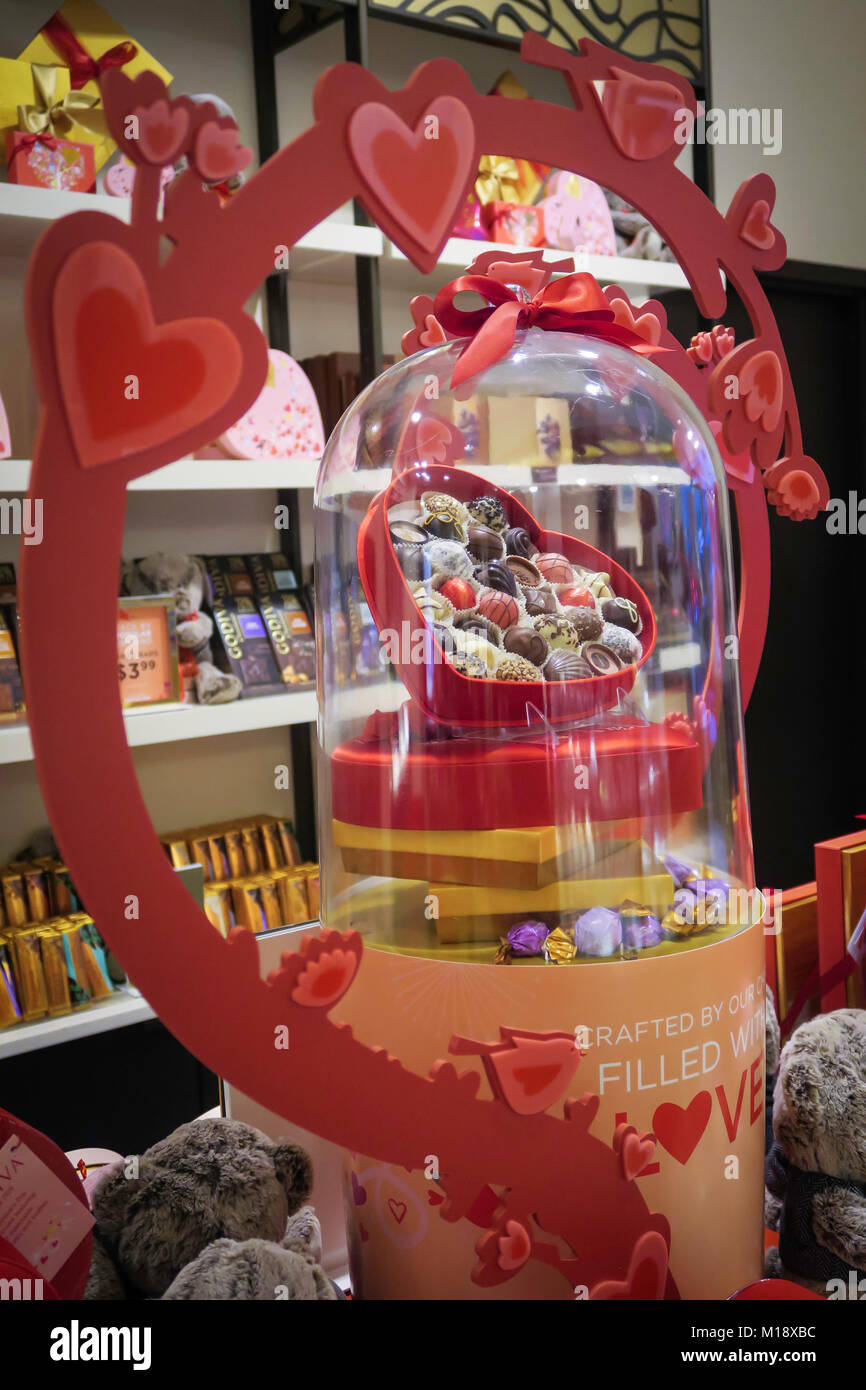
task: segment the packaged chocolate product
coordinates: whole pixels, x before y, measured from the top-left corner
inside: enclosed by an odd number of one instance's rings
[[[233,906],[237,926],[245,927],[257,934],[269,929],[262,893],[262,884],[257,876],[250,876],[235,882],[231,885]]]
[[[300,854],[292,822],[287,820],[279,820],[278,826],[285,865],[294,866],[300,864]]]
[[[288,685],[309,684],[315,681],[316,669],[315,639],[310,622],[296,591],[272,592],[267,596],[258,596],[258,607],[266,628],[272,651],[284,683]],[[375,651],[378,655],[378,641],[374,640]]]
[[[48,1005],[46,985],[42,960],[38,926],[13,928],[8,934],[11,946],[13,969],[22,1020],[27,1021],[45,1016]]]
[[[28,911],[28,917],[29,921],[44,922],[51,914],[47,877],[44,870],[35,865],[24,871],[22,876],[27,897]]]
[[[252,579],[255,593],[259,598],[267,598],[274,594],[297,590],[298,585],[296,576],[287,559],[282,553],[260,554],[244,556],[247,569]]]
[[[244,557],[239,555],[204,557],[205,566],[212,585],[214,601],[237,596],[252,596],[255,591],[253,581],[247,568]]]
[[[72,1011],[72,1004],[63,937],[54,922],[43,925],[39,933],[42,964],[46,988],[47,1014],[52,1017],[66,1014]]]
[[[265,859],[258,827],[253,825],[243,827],[241,833],[247,874],[259,874],[265,867]]]
[[[193,831],[187,841],[192,862],[201,865],[205,882],[211,882],[220,876],[215,873],[211,857],[210,838],[199,831]]]
[[[301,866],[301,870],[305,879],[310,919],[318,919],[320,911],[320,891],[319,864],[308,863]]]
[[[285,687],[275,660],[265,622],[253,599],[244,596],[214,600],[212,607],[214,622],[214,645],[216,649],[216,664],[240,679],[244,686],[240,698],[282,692]]]
[[[236,925],[232,901],[232,891],[230,883],[204,884],[203,895],[203,904],[205,913],[213,926],[225,937]]]
[[[188,866],[192,862],[189,847],[185,839],[175,834],[161,836],[161,842],[166,850],[172,866],[176,868]]]
[[[9,868],[0,875],[4,903],[6,924],[10,926],[18,926],[28,921],[28,908],[26,894],[24,887],[22,873],[13,871]]]
[[[210,834],[209,839],[210,858],[212,866],[214,882],[226,881],[233,876],[229,860],[225,834]]]
[[[85,975],[84,986],[93,999],[105,997],[113,992],[114,984],[111,977],[106,947],[92,919],[86,914],[82,913],[73,915],[69,920],[78,925],[81,945],[81,959]]]
[[[282,918],[282,908],[278,891],[277,873],[258,875],[256,881],[261,890],[261,898],[268,930],[275,930],[284,925]]]
[[[8,936],[3,933],[0,937],[0,1028],[10,1027],[21,1020],[21,1010],[18,999],[13,969],[11,948]]]
[[[247,871],[246,857],[244,851],[241,828],[225,828],[224,839],[230,872],[226,877],[233,878],[242,877]]]
[[[264,848],[265,859],[268,869],[282,868],[285,863],[279,832],[277,820],[273,817],[262,816],[257,819],[259,831]]]
[[[77,913],[74,917],[63,919],[53,919],[50,925],[61,934],[73,1009],[84,1007],[90,1002],[91,995],[87,984],[88,973],[81,933],[82,919]]]
[[[54,861],[49,875],[49,893],[52,916],[65,916],[82,910],[83,905],[72,882],[68,869],[61,861]]]
[[[278,878],[278,888],[283,920],[283,925],[289,926],[301,924],[311,920],[306,889],[306,881],[304,875],[297,870],[293,872],[285,872]]]
[[[26,721],[26,711],[23,686],[13,633],[14,629],[14,618],[9,614],[7,605],[0,607],[0,724],[20,723]]]

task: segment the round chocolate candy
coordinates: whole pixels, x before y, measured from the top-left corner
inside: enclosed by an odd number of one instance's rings
[[[555,596],[551,590],[539,588],[528,588],[523,591],[523,597],[527,612],[530,616],[538,616],[544,614],[553,614],[557,612],[556,600]]]
[[[642,627],[642,621],[636,605],[633,601],[623,598],[608,598],[601,602],[601,612],[605,622],[621,627],[635,635],[640,634]]]
[[[476,570],[475,575],[477,582],[485,587],[497,590],[517,598],[519,590],[517,580],[503,560],[493,560],[488,564]]]
[[[622,664],[618,657],[609,647],[597,642],[588,642],[581,647],[581,655],[591,668],[594,675],[598,676],[611,675],[622,668]]]
[[[564,616],[575,628],[580,642],[594,641],[600,638],[604,625],[602,619],[593,607],[579,607],[565,607]]]
[[[552,649],[568,648],[576,650],[580,644],[580,639],[574,626],[564,618],[554,615],[545,614],[532,619],[532,627],[541,635]]]
[[[574,581],[574,573],[572,565],[562,554],[555,552],[545,552],[538,554],[535,558],[535,563],[544,579],[553,584],[568,584]]]
[[[520,589],[536,588],[540,582],[541,576],[537,567],[531,560],[514,555],[506,557],[504,562],[506,566],[513,575]]]
[[[503,645],[506,651],[513,655],[530,662],[537,667],[541,667],[549,654],[548,644],[542,635],[529,626],[516,626],[508,629],[503,635]]]
[[[496,680],[511,681],[537,681],[541,679],[541,673],[533,663],[516,655],[511,655],[501,660],[496,668],[495,675]]]
[[[488,671],[493,671],[497,664],[498,649],[483,637],[476,634],[462,631],[455,633],[458,648],[462,653],[476,657],[483,662]]]
[[[390,538],[395,545],[402,542],[422,544],[428,540],[427,535],[423,527],[413,522],[405,520],[397,520],[389,525]]]
[[[411,581],[421,580],[429,577],[432,572],[429,561],[425,556],[423,545],[406,541],[394,541],[393,548],[399,565],[405,577]]]
[[[489,526],[497,531],[502,531],[507,527],[508,521],[503,504],[498,498],[488,495],[484,495],[467,503],[468,511],[475,520]]]
[[[447,540],[433,540],[427,542],[424,548],[426,556],[433,571],[451,576],[465,579],[471,576],[473,568],[471,560],[463,546],[455,541]]]
[[[477,613],[456,619],[454,626],[456,630],[477,634],[484,638],[497,648],[501,645],[501,630],[495,623]]]
[[[591,667],[577,652],[569,649],[561,649],[551,653],[543,668],[544,679],[548,681],[566,681],[592,678],[593,674]]]
[[[604,622],[599,638],[601,644],[609,648],[625,666],[638,663],[642,654],[642,645],[639,638],[623,627],[617,626],[609,622]]]
[[[539,549],[532,540],[528,532],[523,527],[513,527],[506,530],[504,534],[505,547],[508,554],[532,560],[539,553]]]
[[[475,655],[468,653],[458,652],[449,659],[454,668],[463,675],[475,678],[484,678],[488,676],[488,669],[483,661]]]
[[[502,629],[512,626],[519,620],[520,612],[516,598],[501,592],[488,590],[479,597],[478,606],[480,614]]]
[[[448,513],[442,513],[425,517],[424,524],[428,537],[436,539],[454,541],[464,545],[466,540],[466,530],[463,524]]]
[[[452,629],[444,624],[438,623],[433,623],[433,632],[439,645],[446,654],[452,654],[458,650],[457,643]]]
[[[424,513],[428,516],[448,514],[465,527],[469,521],[469,514],[464,504],[457,499],[440,492],[430,491],[422,494],[421,502]]]
[[[439,593],[449,600],[456,611],[461,611],[473,609],[476,603],[476,595],[475,591],[465,578],[451,577],[440,585]]]
[[[595,608],[595,603],[594,597],[590,589],[583,585],[571,585],[559,590],[557,595],[562,608],[584,607]]]
[[[482,563],[495,559],[502,558],[505,554],[505,545],[502,535],[491,527],[481,523],[472,523],[468,529],[467,551],[472,558]]]
[[[427,623],[441,622],[453,615],[454,609],[448,599],[435,590],[429,590],[421,585],[412,590],[412,596]]]

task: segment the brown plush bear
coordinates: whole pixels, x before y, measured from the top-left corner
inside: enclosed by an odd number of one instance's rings
[[[85,1295],[86,1299],[148,1298],[193,1299],[198,1298],[329,1299],[337,1296],[317,1262],[318,1221],[306,1203],[312,1184],[312,1167],[306,1152],[292,1143],[275,1143],[252,1126],[226,1119],[201,1119],[182,1126],[138,1157],[130,1158],[108,1171],[94,1190],[92,1203],[96,1224],[90,1277]]]
[[[766,1187],[779,1203],[779,1249],[767,1252],[767,1274],[788,1278],[825,1295],[840,1297],[866,1275],[866,1011],[845,1009],[818,1016],[798,1028],[782,1050],[774,1096],[773,1124],[775,1139],[766,1162]]]

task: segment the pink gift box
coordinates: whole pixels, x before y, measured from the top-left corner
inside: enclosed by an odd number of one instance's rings
[[[88,192],[93,190],[95,175],[94,151],[92,145],[67,140],[47,135],[33,135],[18,131],[8,131],[6,137],[6,152],[9,183],[69,191]]]

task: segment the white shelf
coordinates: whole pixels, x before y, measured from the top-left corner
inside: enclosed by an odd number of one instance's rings
[[[289,275],[312,282],[349,283],[354,279],[354,256],[380,257],[382,283],[384,287],[410,290],[445,282],[485,250],[512,251],[519,248],[452,237],[445,245],[434,274],[423,277],[399,249],[385,239],[379,229],[329,219],[314,228],[298,241],[289,254]],[[37,238],[50,222],[67,213],[82,210],[101,211],[127,222],[129,218],[129,200],[102,194],[81,194],[0,183],[0,256],[28,256]],[[588,271],[602,282],[649,289],[688,288],[688,281],[677,263],[578,254],[576,269]],[[569,254],[545,248],[545,260],[560,260]]]
[[[229,459],[183,459],[154,471],[131,482],[129,492],[215,491],[244,491],[290,489],[309,489],[313,487],[320,462],[320,458],[288,459],[274,459],[259,462]],[[30,473],[30,459],[11,459],[0,462],[0,495],[26,492]]]
[[[293,724],[316,722],[318,710],[316,692],[312,689],[251,698],[216,706],[185,705],[126,713],[124,717],[129,747],[137,747],[283,727]],[[34,757],[28,726],[24,725],[0,727],[0,764],[30,761]]]
[[[74,1013],[15,1025],[0,1032],[0,1060],[153,1019],[157,1016],[144,998],[131,985],[115,992],[113,996]]]

